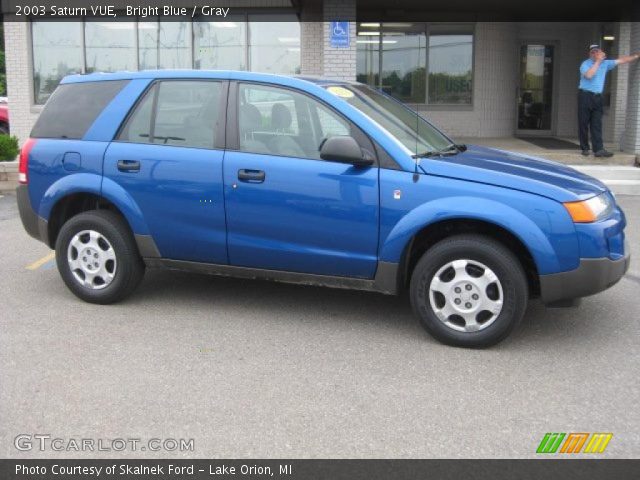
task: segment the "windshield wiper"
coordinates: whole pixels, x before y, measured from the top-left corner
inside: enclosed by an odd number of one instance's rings
[[[420,158],[428,158],[437,156],[454,155],[463,152],[467,150],[467,146],[463,144],[457,144],[453,143],[439,150],[431,151],[425,151],[411,156],[415,159]]]

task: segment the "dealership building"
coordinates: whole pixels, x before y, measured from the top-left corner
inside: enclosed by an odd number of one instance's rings
[[[514,15],[515,21],[495,21],[496,16],[479,10],[491,1],[468,2],[464,10],[455,7],[456,2],[355,0],[240,0],[213,4],[231,7],[226,17],[201,15],[167,18],[153,16],[121,17],[116,21],[88,16],[72,21],[16,21],[12,9],[3,1],[7,82],[10,110],[11,132],[24,141],[47,99],[62,77],[70,73],[167,68],[226,69],[321,76],[360,81],[379,88],[412,107],[453,137],[501,137],[528,136],[577,137],[577,91],[579,63],[587,57],[587,45],[599,42],[611,57],[640,51],[640,22],[632,21],[632,12],[610,21],[555,22],[522,20],[521,15]],[[620,66],[609,74],[604,95],[604,137],[619,150],[640,155],[640,64]],[[191,7],[194,3],[175,0],[171,5]],[[113,1],[117,9],[124,9],[128,3]],[[443,4],[451,4],[453,12],[443,11]]]

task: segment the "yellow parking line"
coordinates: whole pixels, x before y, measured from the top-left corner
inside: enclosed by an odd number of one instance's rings
[[[41,267],[41,266],[55,258],[55,251],[51,251],[50,253],[38,260],[26,266],[26,269],[31,270],[35,270]]]

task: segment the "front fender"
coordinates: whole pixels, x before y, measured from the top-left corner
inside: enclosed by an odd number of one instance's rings
[[[38,209],[38,215],[47,221],[54,206],[63,198],[72,194],[85,193],[103,197],[116,206],[126,219],[134,234],[149,235],[149,229],[137,204],[128,192],[115,182],[100,175],[91,173],[80,173],[64,176],[49,186],[44,195]]]
[[[381,245],[380,254],[380,260],[388,262],[400,262],[404,249],[414,235],[424,228],[442,221],[456,219],[469,219],[491,223],[503,228],[515,236],[527,247],[533,258],[540,274],[560,271],[565,269],[547,235],[536,223],[519,211],[505,204],[481,197],[463,196],[457,196],[434,200],[420,205],[409,212],[399,220]]]

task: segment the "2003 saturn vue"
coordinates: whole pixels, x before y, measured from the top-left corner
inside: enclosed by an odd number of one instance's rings
[[[51,96],[21,151],[17,199],[25,230],[56,250],[58,271],[71,291],[85,301],[103,304],[119,301],[134,291],[147,267],[163,267],[232,276],[267,279],[396,294],[408,288],[413,309],[423,326],[440,341],[454,345],[483,347],[504,339],[521,320],[529,299],[537,297],[546,303],[558,303],[600,292],[616,283],[627,270],[630,258],[624,235],[625,217],[609,190],[599,181],[560,164],[494,149],[459,145],[399,102],[364,85],[318,78],[289,77],[243,72],[203,71],[148,71],[67,76]]]

